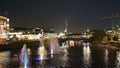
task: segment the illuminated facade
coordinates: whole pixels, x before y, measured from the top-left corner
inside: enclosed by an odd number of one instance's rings
[[[7,17],[1,16],[0,17],[0,38],[6,38],[4,39],[8,38],[9,28],[9,19]]]
[[[115,34],[118,38],[119,42],[120,40],[120,26],[117,26],[115,30]]]

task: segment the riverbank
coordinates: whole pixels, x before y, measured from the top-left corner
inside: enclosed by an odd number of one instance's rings
[[[120,42],[99,42],[95,43],[97,42],[92,42],[93,47],[94,46],[98,46],[98,47],[110,49],[115,50],[120,50]]]
[[[21,40],[19,41],[9,41],[4,44],[0,44],[0,51],[4,51],[13,50],[17,50],[22,48],[25,43],[27,46],[27,48],[36,48],[40,46],[40,41],[36,40]]]

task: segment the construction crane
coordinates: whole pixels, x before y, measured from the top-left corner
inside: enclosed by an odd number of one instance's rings
[[[113,32],[112,31],[111,41],[113,41],[113,37],[115,33],[114,32],[114,26],[115,20],[116,18],[120,18],[120,15],[119,14],[115,14],[115,11],[114,13],[113,11],[112,16],[104,16],[102,17],[103,21],[105,19],[112,19],[112,24],[111,25]]]
[[[107,19],[112,19],[112,25],[111,23],[112,30],[114,28],[115,18],[120,18],[120,15],[119,14],[115,14],[115,11],[114,13],[113,11],[112,16],[104,16],[101,18],[102,20]]]

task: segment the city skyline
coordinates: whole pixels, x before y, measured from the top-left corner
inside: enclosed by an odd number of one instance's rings
[[[118,0],[114,1],[114,0],[107,1],[103,0],[97,0],[99,1],[93,0],[90,1],[86,0],[51,0],[50,1],[48,0],[43,1],[37,0],[22,0],[18,1],[14,0],[12,1],[6,0],[4,0],[0,2],[0,15],[4,15],[4,12],[7,11],[8,13],[8,15],[7,15],[10,19],[10,25],[13,26],[18,27],[16,26],[23,27],[43,27],[54,27],[56,30],[56,32],[64,31],[65,27],[65,19],[67,19],[68,23],[68,31],[73,32],[79,32],[83,31],[87,29],[107,29],[111,28],[111,26],[112,20],[110,19],[102,20],[101,17],[104,16],[112,16],[112,13],[115,12],[117,13],[115,14],[119,14],[120,10],[119,5],[120,7],[120,1]],[[120,24],[119,18],[116,18],[115,21],[114,25]]]

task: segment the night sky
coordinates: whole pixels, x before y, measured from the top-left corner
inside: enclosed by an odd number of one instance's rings
[[[68,21],[68,31],[73,32],[79,32],[83,31],[87,29],[107,29],[111,27],[111,19],[107,19],[103,20],[100,18],[103,16],[111,16],[113,12],[117,14],[120,12],[120,0],[0,0],[0,15],[4,15],[4,11],[6,11],[8,12],[8,16],[10,19],[10,25],[16,27],[28,27],[32,28],[37,27],[45,27],[49,28],[50,27],[54,27],[56,31],[56,32],[63,31],[64,31],[65,25],[65,19],[69,20]],[[120,24],[120,18],[117,18],[115,22],[115,24]]]

